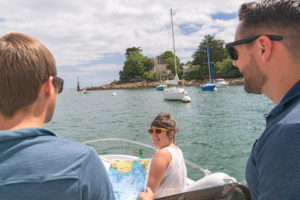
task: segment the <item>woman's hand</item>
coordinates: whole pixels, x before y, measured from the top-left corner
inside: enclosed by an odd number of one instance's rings
[[[145,192],[141,192],[139,195],[139,199],[142,200],[153,200],[154,199],[154,195],[152,191],[149,187],[147,187]]]

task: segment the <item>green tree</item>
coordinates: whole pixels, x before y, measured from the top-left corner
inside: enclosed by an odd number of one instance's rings
[[[228,55],[225,50],[224,46],[225,42],[222,40],[217,40],[213,37],[215,36],[207,35],[206,35],[199,45],[197,50],[194,52],[192,56],[193,60],[193,65],[198,65],[201,67],[207,67],[208,63],[207,51],[206,44],[208,44],[210,53],[210,59],[212,63],[220,62],[224,59],[228,57]]]
[[[227,78],[231,78],[242,77],[242,74],[238,71],[240,70],[232,65],[232,60],[229,58],[225,58],[227,59],[224,59],[220,62],[215,63],[214,68],[216,76]]]
[[[151,74],[150,73],[146,71],[147,72],[144,72],[143,76],[145,80],[153,81],[157,79],[156,78],[157,73],[156,72]]]
[[[152,69],[153,69],[155,62],[154,64],[154,59],[152,58],[148,58],[144,64],[145,64],[145,71],[148,72]]]
[[[142,54],[143,49],[142,51],[141,47],[130,47],[132,48],[127,48],[126,51],[125,55],[126,57],[127,58],[131,52],[135,52],[139,54]]]
[[[167,68],[175,75],[174,57],[174,56],[173,52],[169,51],[167,51],[165,52],[164,53],[160,55],[167,64]],[[183,73],[182,68],[180,64],[180,60],[176,55],[176,60],[177,72],[179,76],[180,77],[181,77]]]
[[[185,64],[191,67],[193,66],[193,62],[191,61],[189,61]]]
[[[125,55],[126,56],[126,60],[124,64],[123,70],[119,72],[120,78],[120,80],[125,81],[136,81],[143,80],[146,78],[152,79],[149,75],[145,74],[145,76],[143,76],[145,72],[147,72],[152,69],[154,65],[154,61],[153,60],[148,58],[142,54],[142,50],[140,47],[136,48],[137,47],[133,47],[131,48],[127,48]]]
[[[191,71],[186,74],[185,75],[185,79],[201,79],[199,80],[207,79],[208,77],[208,71],[206,67],[206,69],[204,68],[199,68],[201,69],[193,70]]]

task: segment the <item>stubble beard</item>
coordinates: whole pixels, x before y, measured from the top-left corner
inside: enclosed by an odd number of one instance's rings
[[[244,88],[246,92],[256,94],[262,94],[262,88],[265,83],[267,79],[266,75],[261,71],[253,55],[250,56],[250,61],[248,65],[246,65],[244,72],[242,72],[245,82]]]

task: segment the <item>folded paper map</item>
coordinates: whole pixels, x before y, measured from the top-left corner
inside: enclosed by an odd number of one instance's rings
[[[145,191],[146,187],[147,181],[151,160],[149,159],[136,159],[124,160],[106,159],[102,157],[102,160],[108,172],[109,177],[113,188],[114,195],[116,200],[134,200],[138,198],[139,193]]]

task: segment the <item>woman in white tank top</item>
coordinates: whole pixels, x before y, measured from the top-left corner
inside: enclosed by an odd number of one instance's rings
[[[184,188],[186,184],[186,179],[187,173],[182,152],[175,144],[175,135],[178,130],[175,119],[171,117],[169,113],[164,112],[159,114],[153,121],[150,129],[149,127],[148,132],[151,136],[152,141],[154,146],[158,147],[159,149],[155,154],[152,159],[148,178],[147,187],[150,187],[154,194],[155,194],[155,198],[172,195],[174,194],[183,192]]]

